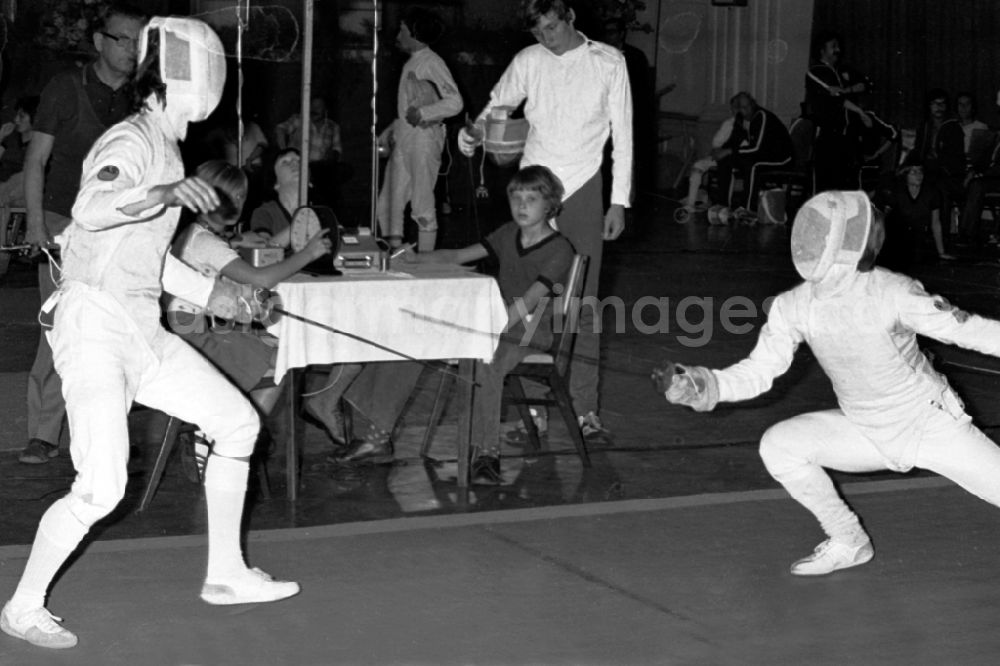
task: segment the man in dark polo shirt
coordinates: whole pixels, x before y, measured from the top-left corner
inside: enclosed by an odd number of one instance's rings
[[[48,247],[67,226],[80,183],[82,163],[94,141],[107,129],[127,116],[131,105],[131,95],[128,84],[136,66],[137,40],[146,16],[140,9],[121,3],[114,3],[107,8],[93,27],[93,40],[98,58],[86,67],[56,74],[43,90],[24,166],[24,181],[27,217],[26,240],[36,248]],[[51,349],[43,332],[28,380],[28,444],[18,459],[24,463],[43,463],[56,456],[65,414],[60,381],[54,368]],[[40,296],[43,305],[56,288],[57,268],[54,262],[40,263],[38,272]]]

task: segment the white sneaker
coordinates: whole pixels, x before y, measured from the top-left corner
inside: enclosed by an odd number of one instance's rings
[[[12,636],[26,641],[36,646],[53,649],[64,649],[76,646],[78,642],[77,636],[60,625],[61,619],[52,615],[45,607],[37,607],[14,617],[10,609],[10,602],[7,602],[0,613],[0,630]]]
[[[298,594],[300,590],[298,583],[286,581],[276,581],[270,575],[255,567],[247,570],[231,578],[205,582],[200,595],[204,602],[215,605],[229,605],[249,603],[265,603],[281,600]]]
[[[824,575],[840,569],[849,568],[867,563],[874,557],[874,550],[869,539],[860,545],[852,546],[831,539],[827,539],[816,547],[812,554],[793,563],[790,570],[792,574],[801,576]]]

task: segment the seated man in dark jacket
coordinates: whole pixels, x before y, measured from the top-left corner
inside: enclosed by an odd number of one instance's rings
[[[791,138],[787,129],[780,119],[772,112],[759,106],[750,93],[742,92],[736,95],[736,104],[746,127],[746,135],[736,148],[732,168],[727,171],[720,162],[720,189],[728,194],[729,205],[733,208],[744,207],[751,211],[755,210],[761,175],[767,168],[783,168],[791,163],[793,154]],[[744,185],[742,193],[736,193],[733,185],[735,172],[741,175]]]

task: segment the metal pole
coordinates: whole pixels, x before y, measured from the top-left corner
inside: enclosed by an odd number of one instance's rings
[[[377,94],[378,90],[377,75],[378,69],[377,64],[380,23],[379,22],[379,5],[378,0],[373,0],[374,19],[373,24],[372,76],[372,95],[371,104],[372,114],[371,137],[371,188],[370,225],[372,236],[376,236],[377,218],[377,205],[379,180],[379,165],[377,115]]]
[[[299,148],[301,153],[300,180],[298,206],[302,206],[308,202],[309,173],[309,166],[311,123],[310,111],[311,101],[312,62],[313,46],[314,6],[314,0],[304,0],[304,34],[302,64],[302,81],[300,114],[302,138]]]

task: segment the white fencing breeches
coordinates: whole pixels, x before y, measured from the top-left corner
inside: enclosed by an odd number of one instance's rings
[[[134,400],[196,425],[215,441],[215,452],[232,458],[251,455],[260,425],[258,415],[246,397],[196,351],[177,336],[160,329],[150,342],[139,330],[124,308],[109,294],[79,283],[65,289],[57,309],[54,328],[50,333],[55,365],[61,377],[71,434],[70,451],[77,474],[68,497],[71,512],[82,525],[89,527],[116,507],[125,491],[129,450],[127,415]]]
[[[790,495],[816,516],[828,537],[847,541],[859,528],[857,517],[840,497],[824,468],[853,473],[889,470],[890,466],[871,441],[838,409],[804,414],[778,423],[767,430],[761,440],[760,453],[766,467],[773,477],[783,485]],[[1000,506],[1000,448],[972,424],[971,418],[964,414],[957,418],[942,409],[920,405],[914,410],[930,410],[917,454],[915,466],[935,472],[953,481],[966,490],[992,504]]]
[[[424,128],[400,127],[404,122],[397,121],[395,132],[395,146],[389,161],[378,201],[377,216],[383,236],[403,236],[404,213],[407,202],[411,204],[411,215],[423,231],[437,231],[437,223],[434,190],[441,164],[441,154],[444,146],[445,136],[443,126]]]

